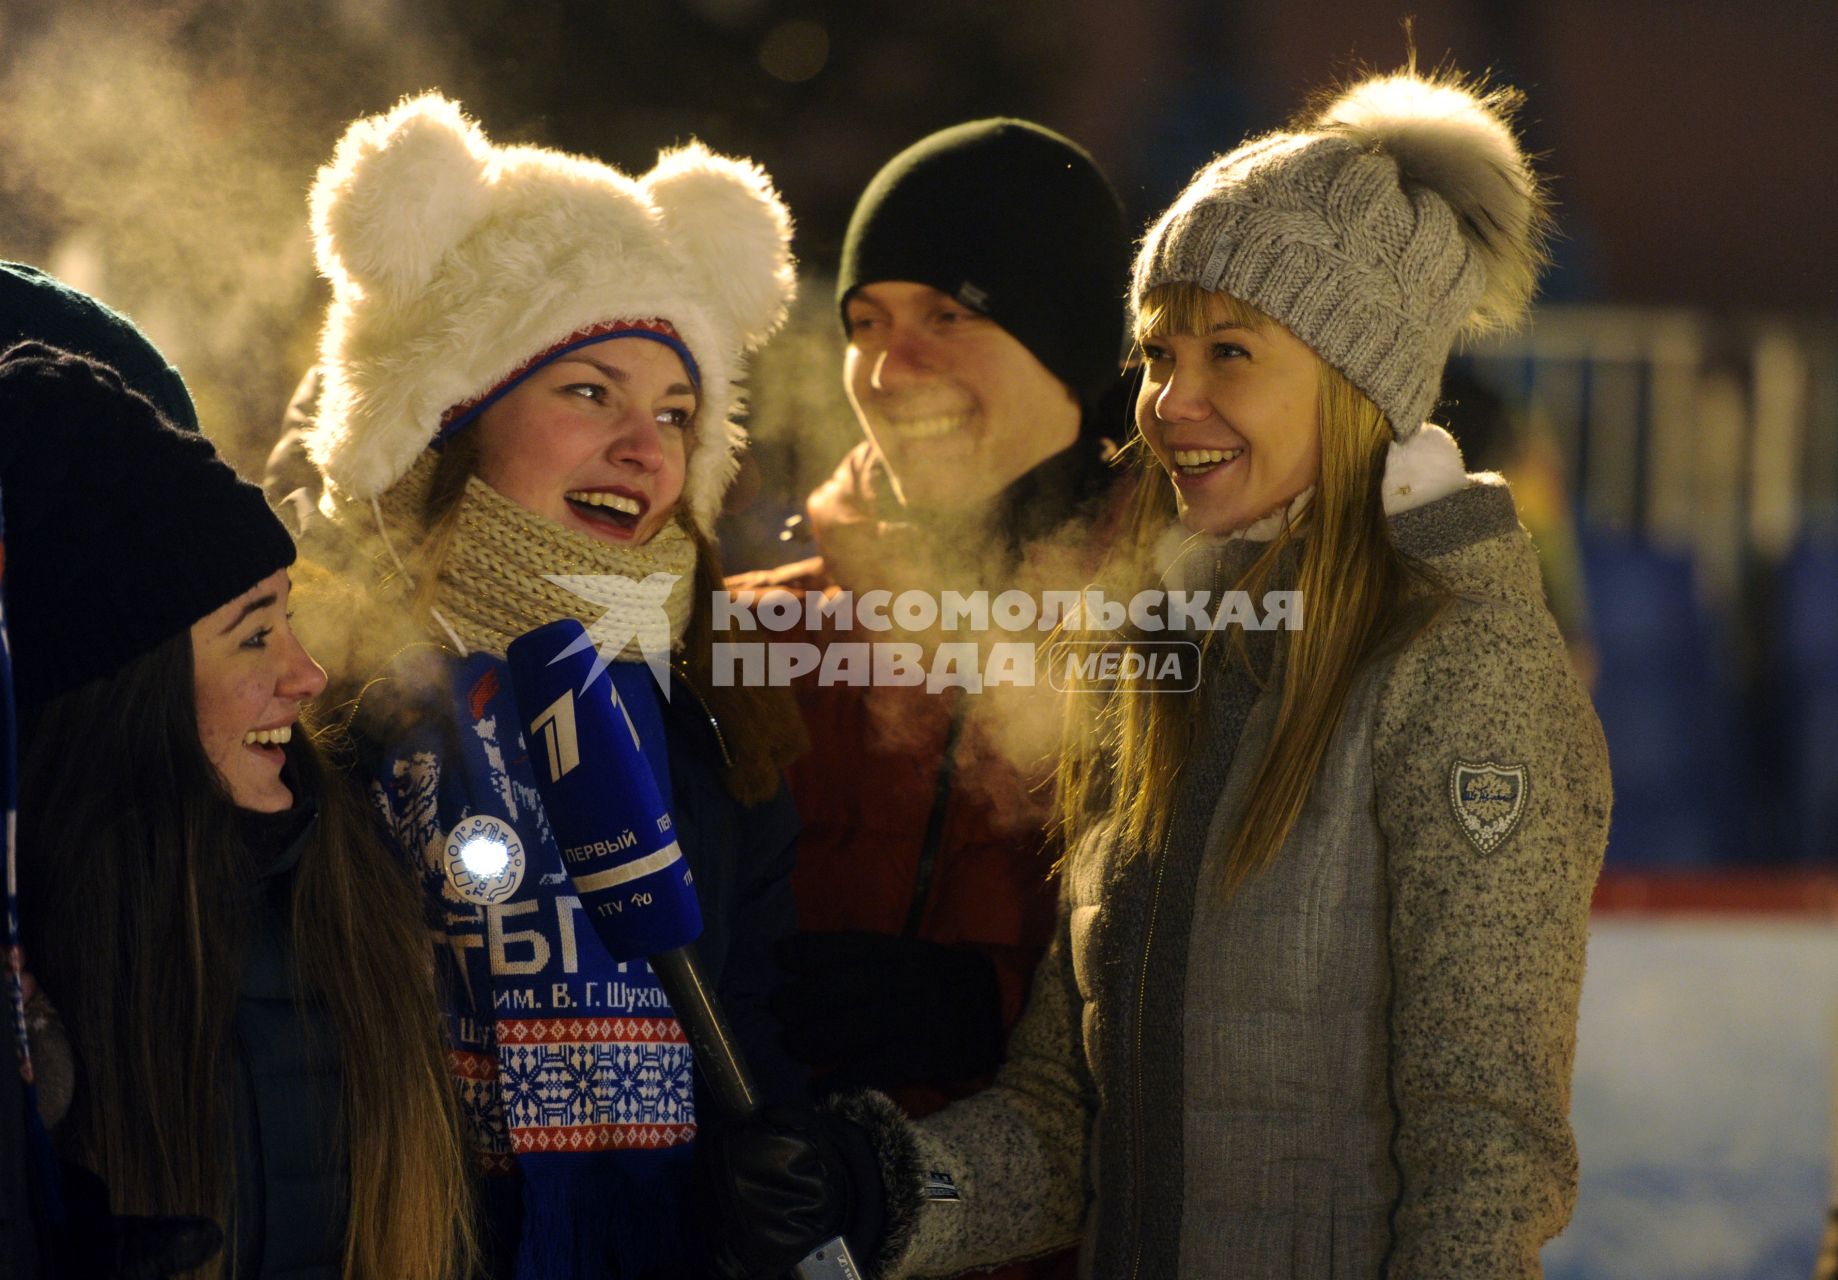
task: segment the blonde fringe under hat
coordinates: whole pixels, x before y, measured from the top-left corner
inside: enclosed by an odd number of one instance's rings
[[[1549,216],[1544,191],[1508,124],[1519,95],[1504,89],[1482,93],[1451,77],[1422,77],[1413,71],[1366,78],[1294,129],[1260,137],[1205,166],[1147,234],[1133,272],[1132,305],[1158,285],[1183,281],[1245,301],[1283,324],[1380,406],[1399,442],[1416,432],[1433,407],[1445,362],[1457,335],[1516,323],[1528,305],[1543,265]]]
[[[671,338],[699,383],[700,407],[683,499],[698,528],[710,535],[746,437],[735,422],[743,360],[781,324],[795,287],[789,214],[764,172],[746,161],[719,156],[694,143],[662,154],[652,171],[636,179],[602,163],[534,146],[495,147],[455,103],[431,93],[352,124],[313,184],[311,203],[315,258],[334,291],[320,343],[321,399],[307,445],[314,461],[338,496],[370,501],[391,487],[442,431],[456,406],[477,405],[567,345],[640,328]]]

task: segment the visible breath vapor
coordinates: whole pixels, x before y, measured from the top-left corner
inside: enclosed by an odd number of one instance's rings
[[[415,40],[397,32],[380,57],[362,47],[377,34],[347,22],[346,5],[321,14],[269,5],[148,7],[78,1],[43,10],[20,9],[0,29],[0,254],[40,265],[131,315],[181,370],[198,401],[204,427],[245,474],[255,474],[276,432],[288,391],[310,359],[321,302],[306,234],[305,189],[347,116],[375,105],[428,71]],[[345,76],[316,75],[336,54],[348,71]]]
[[[313,267],[306,222],[306,189],[349,121],[429,87],[488,108],[501,69],[469,66],[449,15],[410,0],[327,0],[176,3],[159,8],[104,0],[23,1],[0,11],[0,255],[37,264],[133,316],[185,375],[206,431],[244,475],[259,477],[292,389],[312,360],[326,295]],[[842,342],[827,262],[808,262],[792,321],[754,360],[748,382],[755,469],[766,510],[795,511],[861,436],[841,386]],[[319,543],[298,569],[302,633],[317,656],[348,688],[408,646],[428,641],[403,611],[362,609],[380,578],[376,549]],[[985,533],[966,523],[954,537],[933,542],[925,589],[1063,589],[1081,586],[1091,570],[1083,548],[1042,544],[1019,569],[992,567]],[[969,757],[998,748],[1008,763],[1032,774],[1051,751],[1060,713],[1044,680],[1039,690],[990,692],[976,697],[972,718],[987,731],[965,741]],[[959,775],[968,788],[1001,770],[968,758]],[[791,544],[781,559],[811,553]],[[882,550],[904,545],[896,533]]]
[[[799,292],[784,326],[752,360],[747,381],[748,426],[754,458],[767,473],[765,487],[771,500],[801,508],[807,494],[829,475],[840,458],[861,439],[860,430],[843,389],[841,374],[844,344],[828,263],[799,263]]]
[[[793,541],[778,558],[783,562],[822,552],[830,576],[859,597],[872,589],[1001,593],[1013,589],[1031,594],[1082,589],[1097,579],[1103,532],[1062,512],[1065,524],[1028,546],[1016,562],[1003,535],[972,515],[947,519],[912,518],[887,493],[873,512],[857,507],[850,486],[830,483],[842,457],[863,440],[862,429],[843,390],[844,345],[831,276],[819,273],[824,264],[801,264],[800,298],[787,325],[755,359],[748,382],[753,456],[764,478],[759,501],[802,513],[809,502],[808,541]],[[1031,811],[1008,814],[1018,829],[1044,821],[1049,789],[1044,785],[1059,745],[1066,699],[1049,684],[1043,656],[1035,687],[995,686],[972,696],[954,774],[956,788],[1013,803],[1016,778],[1038,782]],[[899,701],[870,698],[870,719],[883,740],[895,749],[914,746],[932,730],[902,721]],[[911,638],[923,641],[1046,641],[1047,633],[933,634],[917,637],[876,634],[875,639]],[[1122,437],[1128,424],[1119,420],[1112,435]],[[1135,569],[1119,569],[1133,588]]]

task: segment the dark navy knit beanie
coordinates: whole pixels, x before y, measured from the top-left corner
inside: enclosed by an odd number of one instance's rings
[[[17,701],[23,710],[99,677],[144,654],[295,560],[293,541],[258,489],[239,478],[202,434],[175,429],[113,370],[87,358],[34,343],[21,343],[0,357],[0,509],[5,510],[5,608]]]
[[[98,360],[119,372],[126,384],[148,398],[172,424],[193,431],[200,429],[194,405],[180,374],[133,322],[94,298],[29,265],[0,261],[0,352],[24,341],[36,341]]]
[[[885,280],[926,284],[993,318],[1082,400],[1090,401],[1117,377],[1122,355],[1131,248],[1120,199],[1088,153],[1072,141],[1044,127],[1021,120],[998,118],[965,123],[933,134],[896,155],[873,179],[855,207],[843,247],[836,295],[842,308],[857,287]]]

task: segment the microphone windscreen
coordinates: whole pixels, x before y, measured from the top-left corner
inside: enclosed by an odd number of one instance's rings
[[[676,827],[638,742],[637,733],[579,620],[564,619],[538,628],[510,642],[507,655],[520,720],[538,789],[563,861],[588,920],[615,961],[628,961],[659,954],[690,943],[702,932],[700,910],[689,869],[676,840]]]

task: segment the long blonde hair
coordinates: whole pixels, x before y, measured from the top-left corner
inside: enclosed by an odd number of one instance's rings
[[[1300,629],[1279,633],[1278,658],[1255,670],[1241,628],[1204,633],[1205,650],[1229,636],[1225,664],[1242,663],[1260,684],[1278,680],[1281,699],[1268,749],[1260,760],[1226,864],[1227,894],[1274,860],[1300,814],[1363,660],[1406,619],[1422,624],[1442,593],[1427,570],[1401,553],[1390,540],[1380,489],[1391,432],[1382,412],[1334,368],[1320,361],[1317,412],[1321,438],[1320,470],[1312,500],[1271,542],[1234,586],[1259,601],[1291,546],[1296,549],[1296,582],[1304,612]],[[1056,810],[1070,850],[1091,823],[1108,814],[1124,849],[1139,851],[1159,846],[1165,838],[1183,764],[1199,732],[1195,695],[1160,691],[1148,676],[1127,678],[1100,699],[1073,699],[1067,740],[1056,778]],[[1258,330],[1278,323],[1237,299],[1182,283],[1151,289],[1138,316],[1137,341],[1174,333],[1204,333],[1221,318]],[[1106,573],[1107,582],[1143,585],[1150,554],[1176,517],[1171,487],[1152,454],[1137,441],[1135,462],[1141,473],[1124,540]],[[1217,667],[1209,651],[1200,669]]]

